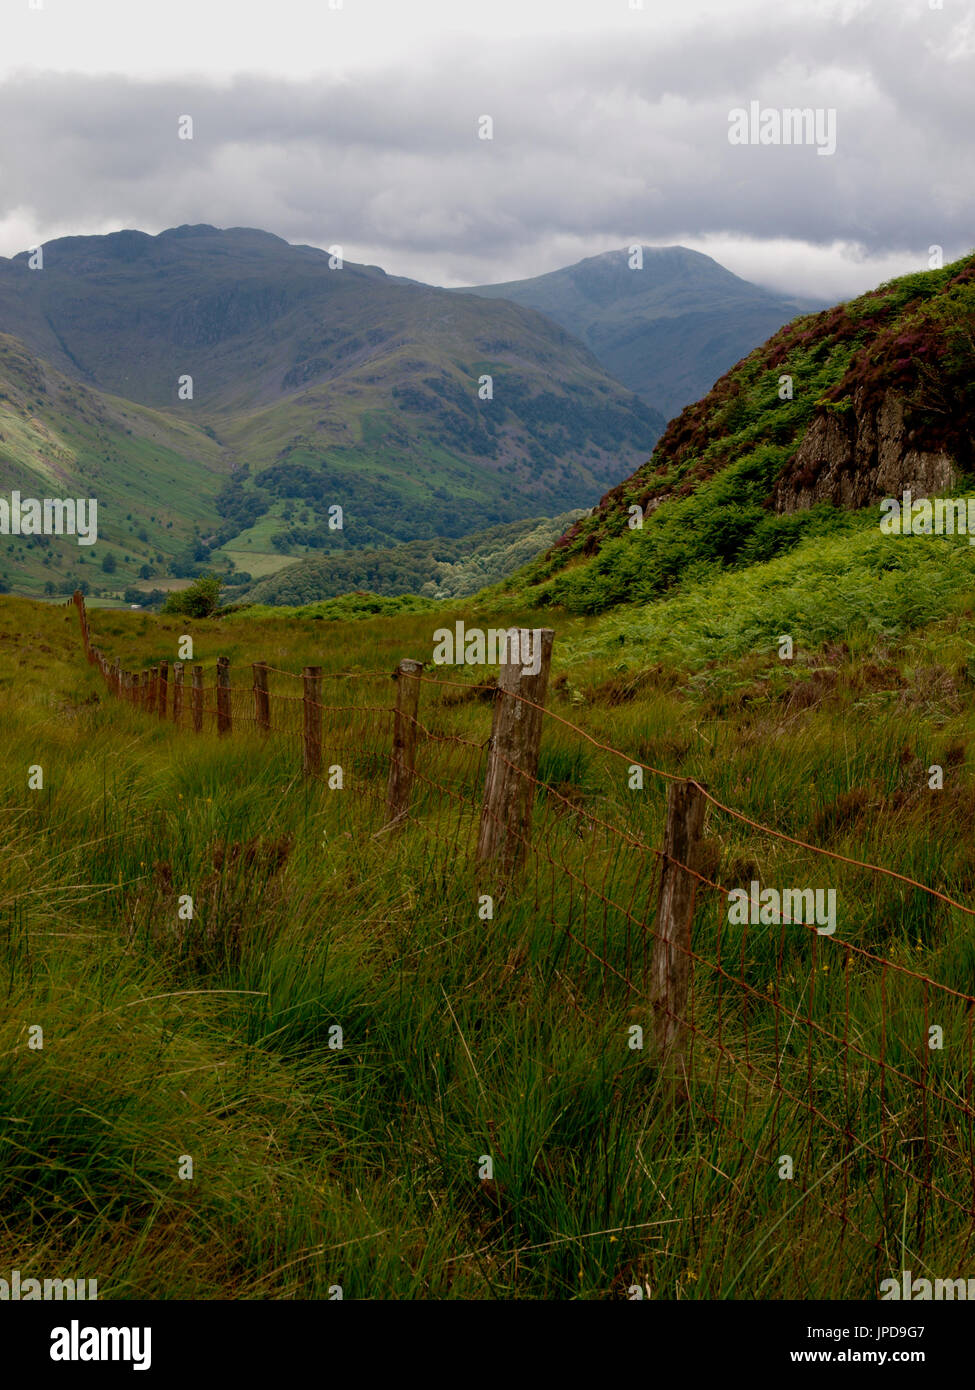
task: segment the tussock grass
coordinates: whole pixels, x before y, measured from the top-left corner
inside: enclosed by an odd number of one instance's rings
[[[928,1179],[962,1202],[970,1188],[970,1136],[957,1114],[969,1084],[968,1019],[961,1001],[928,1018],[922,989],[813,934],[722,925],[714,893],[701,892],[693,936],[698,954],[748,982],[747,993],[698,968],[692,1001],[697,1038],[688,1102],[677,1106],[649,1051],[629,1049],[629,1028],[652,1026],[645,996],[599,970],[565,928],[641,983],[640,941],[625,919],[653,909],[653,854],[664,824],[662,785],[648,772],[642,793],[628,789],[628,764],[553,723],[544,740],[533,869],[484,922],[475,907],[486,885],[467,857],[484,754],[439,768],[472,801],[447,823],[431,790],[418,794],[415,823],[400,835],[380,834],[383,769],[357,734],[345,746],[355,772],[345,793],[301,782],[293,743],[182,734],[110,699],[81,657],[72,613],[8,600],[0,608],[0,811],[8,849],[0,867],[0,1265],[40,1274],[98,1278],[101,1297],[307,1297],[488,1298],[621,1298],[637,1283],[656,1297],[874,1297],[878,1280],[904,1267],[964,1273],[968,1224],[950,1201],[924,1193]],[[874,612],[851,583],[847,604],[792,556],[779,587],[748,570],[655,607],[601,620],[559,618],[551,709],[643,762],[705,779],[718,800],[820,847],[885,864],[971,901],[970,612],[948,562],[930,545]],[[707,825],[715,881],[836,886],[840,936],[962,991],[971,991],[975,941],[970,919],[895,882],[825,861],[713,811]],[[245,614],[192,625],[198,659],[390,672],[401,655],[427,655],[442,614],[401,614],[342,624]],[[133,667],[173,656],[180,622],[99,611],[92,619],[95,641]],[[420,717],[429,729],[482,743],[490,728],[490,704],[425,687]],[[788,669],[773,650],[788,604],[813,599]],[[887,1063],[882,1094],[873,1068],[803,1023],[810,1011],[819,1025]],[[540,618],[485,602],[463,612],[468,625]],[[392,691],[362,683],[351,703],[388,702]],[[856,540],[848,564],[870,575],[870,543]],[[785,1091],[813,1099],[821,1119],[769,1084],[777,1065]],[[927,1022],[944,1025],[945,1049],[926,1052]],[[596,873],[616,911],[581,890]],[[927,791],[927,767],[945,766],[945,790]],[[27,767],[44,767],[44,791],[27,791]],[[779,1181],[780,1154],[792,1154],[797,1180]],[[193,921],[179,921],[179,894],[193,893]],[[717,1070],[713,1040],[720,1015],[725,1059]],[[620,825],[630,840],[608,839],[598,822]],[[29,1027],[40,1024],[44,1050],[28,1048]],[[181,1155],[193,1157],[193,1180],[178,1178]],[[478,1177],[485,1154],[494,1159],[493,1180]],[[922,1115],[918,1080],[933,1093]]]

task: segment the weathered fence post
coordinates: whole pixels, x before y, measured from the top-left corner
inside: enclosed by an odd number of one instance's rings
[[[542,707],[546,694],[554,636],[553,629],[534,629],[534,642],[531,649],[537,671],[527,670],[528,630],[511,629],[498,683],[489,751],[477,851],[477,861],[499,860],[503,877],[507,877],[521,862],[528,848],[543,721]]]
[[[691,970],[691,927],[696,898],[697,878],[685,869],[696,870],[700,860],[700,847],[706,804],[701,788],[690,781],[676,781],[669,783],[659,899],[651,971],[651,999],[655,1015],[655,1032],[658,1055],[661,1060],[666,1058],[679,1067],[682,1062],[687,1023],[685,1018]]]
[[[94,664],[94,656],[91,649],[87,618],[83,593],[79,590],[75,590],[72,598],[78,612],[85,654],[89,664]]]
[[[203,685],[203,665],[193,665],[192,686],[192,719],[194,732],[201,732],[203,727],[204,690]]]
[[[111,677],[113,690],[117,698],[122,698],[122,689],[121,658],[116,658],[113,664]]]
[[[394,717],[393,744],[387,790],[386,815],[387,824],[402,826],[408,813],[415,770],[416,725],[420,688],[419,676],[424,663],[413,659],[403,658],[392,676],[396,683],[396,704]]]
[[[268,680],[268,671],[267,664],[262,662],[252,664],[255,720],[258,729],[265,732],[270,730]]]
[[[303,669],[303,768],[305,775],[312,776],[320,773],[322,766],[322,712],[320,700],[321,692],[321,668],[308,666]]]
[[[160,720],[165,720],[167,712],[168,692],[168,662],[161,662],[159,667],[158,694],[158,715]]]
[[[217,727],[218,733],[222,734],[230,732],[232,727],[229,657],[218,657],[216,673],[217,691]]]
[[[172,712],[173,722],[178,726],[181,719],[183,698],[184,666],[183,662],[175,662],[173,668],[173,693]]]

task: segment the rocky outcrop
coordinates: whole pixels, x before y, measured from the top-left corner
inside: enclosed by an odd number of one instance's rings
[[[845,411],[821,410],[810,424],[794,457],[774,487],[770,503],[777,513],[806,509],[822,501],[853,510],[908,491],[919,497],[948,490],[956,484],[960,472],[949,454],[920,448],[905,421],[905,400],[890,390],[869,405],[865,390],[853,394],[851,408]]]

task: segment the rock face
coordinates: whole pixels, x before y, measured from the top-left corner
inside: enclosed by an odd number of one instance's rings
[[[867,404],[865,391],[857,391],[852,398],[852,408],[844,413],[822,410],[812,421],[791,463],[776,483],[771,499],[773,509],[780,513],[810,508],[820,501],[855,510],[889,497],[899,497],[905,489],[920,497],[954,487],[960,473],[950,455],[916,448],[906,424],[903,398],[888,390],[877,404]]]

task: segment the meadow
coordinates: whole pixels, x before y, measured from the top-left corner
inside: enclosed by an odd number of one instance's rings
[[[911,537],[892,569],[866,537],[846,538],[844,584],[820,565],[832,540],[812,539],[767,565],[687,583],[675,597],[594,617],[531,609],[499,589],[460,604],[353,598],[292,610],[251,608],[202,621],[104,609],[90,614],[93,640],[127,669],[175,659],[178,637],[192,633],[195,662],[231,658],[237,727],[230,738],[182,729],[114,699],[83,655],[73,609],[0,599],[1,811],[7,848],[0,874],[0,1268],[97,1279],[101,1298],[516,1298],[538,1299],[875,1297],[879,1281],[901,1270],[963,1275],[972,1231],[971,1010],[975,932],[965,911],[842,859],[877,863],[967,905],[975,882],[971,706],[975,672],[970,550],[942,540]],[[427,667],[416,802],[405,830],[383,832],[393,666],[404,655],[430,661],[433,631],[454,622],[554,626],[556,637],[531,855],[522,875],[502,893],[472,855],[491,712],[490,672]],[[759,882],[835,886],[840,907],[837,935],[729,926],[717,891],[701,886],[694,925],[693,1062],[683,1097],[654,1056],[646,980],[666,782],[647,771],[642,792],[629,786],[633,762],[703,781],[714,798],[757,824],[709,808],[705,878],[721,888]],[[325,670],[326,764],[344,766],[344,789],[301,777],[300,748],[287,732],[261,740],[247,723],[249,662],[267,661],[279,700],[305,664]],[[779,660],[779,633],[794,636],[794,659]],[[943,1027],[943,1048],[928,1050],[930,1024]],[[179,918],[181,894],[193,895],[193,919]],[[496,897],[492,919],[477,912],[483,894]]]

